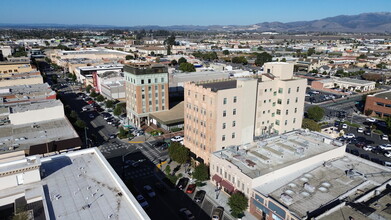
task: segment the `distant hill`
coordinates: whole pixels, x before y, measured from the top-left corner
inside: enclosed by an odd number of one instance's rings
[[[139,29],[154,30],[160,29],[182,31],[214,31],[218,32],[243,31],[251,31],[262,32],[266,31],[285,32],[332,32],[375,33],[391,33],[391,12],[380,12],[378,13],[365,13],[357,15],[343,15],[310,21],[302,21],[282,23],[283,22],[265,22],[252,25],[212,25],[208,26],[188,25],[156,26],[158,25],[124,27],[107,25],[73,25],[51,24],[0,24],[0,28],[71,28],[80,29],[84,28],[89,29],[121,29],[123,28],[135,30]]]

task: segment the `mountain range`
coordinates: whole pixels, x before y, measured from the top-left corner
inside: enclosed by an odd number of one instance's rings
[[[140,29],[153,30],[157,30],[161,29],[177,31],[208,31],[223,32],[244,31],[263,32],[267,31],[278,32],[341,32],[364,33],[391,33],[391,12],[378,12],[376,13],[366,13],[355,15],[341,15],[318,20],[289,22],[264,22],[251,25],[211,25],[207,26],[189,25],[183,25],[161,26],[154,25],[144,26],[122,26],[100,25],[81,25],[45,24],[0,24],[0,28],[70,28],[81,29],[85,28],[94,29],[128,29],[135,30]]]

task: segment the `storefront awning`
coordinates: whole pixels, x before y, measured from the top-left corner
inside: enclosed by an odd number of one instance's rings
[[[234,190],[234,186],[230,183],[225,180],[224,180],[220,182],[220,185],[225,188],[228,192],[233,192]]]
[[[218,182],[218,183],[222,181],[222,178],[216,174],[212,177],[212,180]]]

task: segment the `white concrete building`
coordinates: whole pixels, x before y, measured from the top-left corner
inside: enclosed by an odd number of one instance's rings
[[[32,156],[20,159],[19,155],[15,160],[8,158],[4,161],[0,159],[0,206],[3,210],[12,209],[7,213],[11,213],[15,210],[20,213],[25,213],[35,219],[109,219],[111,218],[129,220],[129,219],[140,220],[145,220],[150,219],[146,213],[104,157],[96,147],[83,150],[42,158],[38,156]],[[1,216],[6,219],[13,218],[13,213],[8,216]]]

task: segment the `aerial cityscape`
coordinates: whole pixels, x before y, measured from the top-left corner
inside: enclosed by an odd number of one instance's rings
[[[376,0],[371,3],[359,0],[331,1],[283,0],[278,2],[252,1],[204,1],[184,2],[175,0],[167,2],[151,0],[142,2],[89,0],[79,1],[16,0],[0,4],[0,220],[99,220],[103,219],[136,220],[358,220],[366,219],[385,220],[391,218],[391,1]]]

